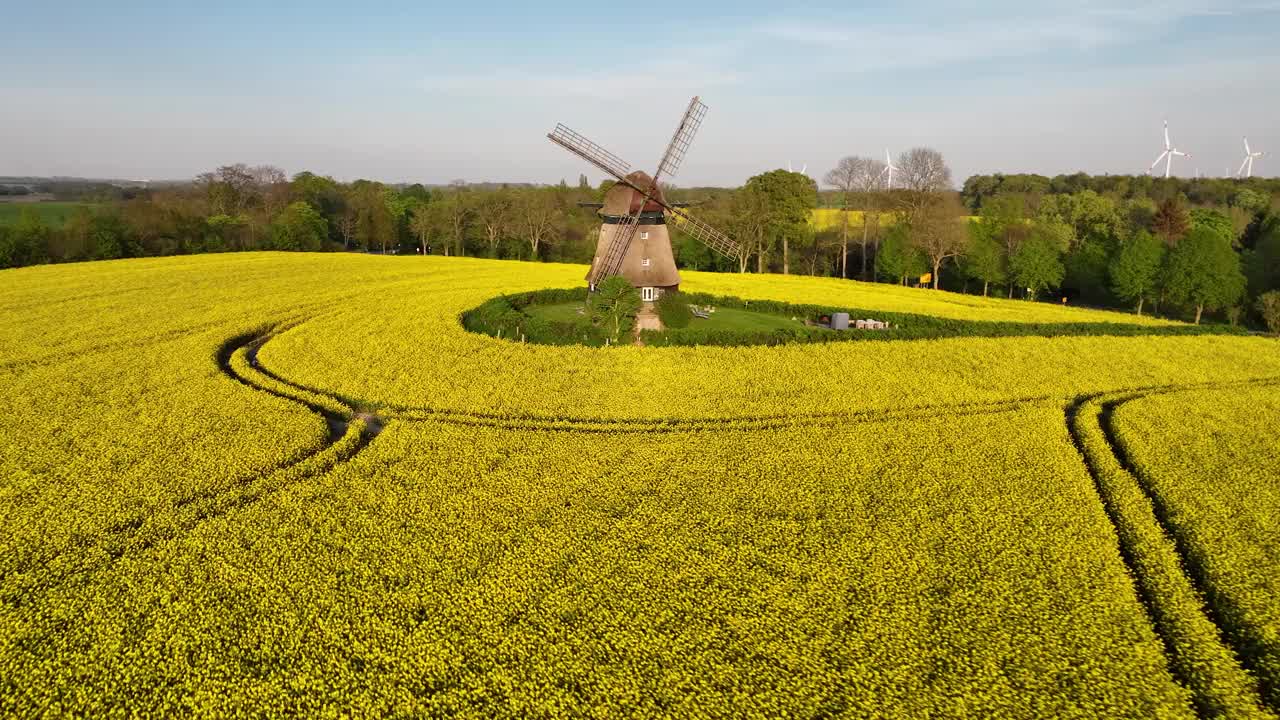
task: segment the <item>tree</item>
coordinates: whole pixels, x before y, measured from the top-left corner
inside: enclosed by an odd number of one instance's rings
[[[1165,271],[1165,288],[1169,298],[1174,302],[1195,307],[1195,323],[1199,324],[1203,311],[1227,307],[1238,301],[1243,294],[1246,283],[1238,256],[1227,242],[1211,229],[1201,227],[1192,230],[1169,253]]]
[[[457,190],[445,195],[436,197],[428,206],[427,212],[430,218],[430,224],[434,232],[442,233],[446,239],[441,245],[445,256],[453,254],[465,255],[465,238],[473,216],[470,194],[466,191]]]
[[[893,280],[905,285],[908,277],[918,277],[928,270],[928,260],[910,241],[907,226],[901,222],[890,227],[876,255],[874,268],[880,277]]]
[[[757,272],[763,272],[765,246],[768,229],[768,203],[766,197],[755,188],[744,188],[734,192],[731,199],[727,230],[734,237],[738,244],[737,262],[740,273],[745,273],[752,255],[757,256]]]
[[[1237,238],[1233,222],[1228,216],[1215,210],[1200,208],[1195,208],[1190,211],[1190,229],[1205,228],[1215,233],[1228,243],[1234,246]]]
[[[18,267],[40,263],[46,260],[52,232],[44,223],[39,214],[31,207],[25,207],[20,211],[17,223],[3,236],[0,236],[0,267]]]
[[[387,187],[382,194],[382,203],[386,209],[386,215],[390,220],[390,227],[383,240],[388,241],[398,253],[401,242],[401,228],[405,225],[407,216],[410,209],[414,204],[415,200]],[[383,253],[387,249],[383,246]]]
[[[806,175],[782,170],[776,170],[754,176],[747,181],[745,189],[760,193],[764,200],[768,238],[781,241],[783,252],[783,274],[790,274],[790,245],[805,238],[810,213],[817,203],[817,184]]]
[[[430,247],[428,241],[432,233],[434,226],[430,211],[430,205],[426,203],[418,203],[411,210],[410,228],[420,245],[420,251],[424,256],[429,254]]]
[[[856,194],[860,194],[863,199],[862,206],[861,275],[865,280],[867,272],[867,246],[870,239],[870,226],[877,219],[871,211],[874,206],[872,193],[882,186],[884,164],[874,159],[855,156],[849,156],[841,159],[835,168],[828,172],[824,179],[825,184],[840,189],[842,196],[841,233],[841,278],[847,278],[847,261],[849,230],[849,213],[854,207]]]
[[[1042,289],[1059,286],[1065,272],[1061,257],[1061,251],[1050,234],[1034,232],[1009,259],[1010,274],[1017,284],[1028,289],[1028,298],[1033,300]]]
[[[970,247],[965,259],[965,271],[970,277],[983,282],[983,297],[987,296],[991,284],[1002,285],[1008,281],[1007,264],[1003,246],[992,236],[991,228],[980,222],[968,225],[972,236]]]
[[[522,192],[516,203],[515,211],[518,225],[530,247],[530,260],[538,260],[540,248],[550,241],[557,227],[559,214],[554,197],[548,191],[534,188]]]
[[[909,223],[910,241],[927,259],[932,269],[932,288],[938,290],[942,263],[963,254],[968,249],[970,234],[965,224],[963,208],[954,194],[935,194]]]
[[[1257,301],[1256,306],[1268,329],[1275,335],[1280,335],[1280,291],[1271,291],[1261,295]]]
[[[927,211],[933,202],[933,196],[951,188],[951,172],[940,153],[930,148],[916,147],[903,153],[896,162],[900,172],[895,175],[895,180],[901,189],[896,195],[901,211],[909,224],[920,214]],[[963,210],[958,214],[964,214]]]
[[[1165,252],[1164,245],[1147,231],[1139,231],[1121,245],[1111,263],[1109,271],[1112,291],[1117,297],[1130,302],[1136,301],[1136,314],[1141,315],[1145,299],[1153,296],[1158,287],[1160,268]]]
[[[951,188],[951,172],[940,152],[931,148],[917,147],[907,151],[900,156],[898,162],[899,173],[896,177],[906,191],[922,194],[937,193]]]
[[[279,250],[316,251],[322,249],[324,243],[328,238],[328,225],[322,216],[309,203],[297,201],[286,207],[276,218],[271,227],[271,235],[272,247]]]
[[[633,317],[642,308],[642,301],[639,293],[628,280],[618,274],[607,278],[596,286],[595,292],[589,295],[588,308],[590,319],[594,324],[603,326],[610,335],[610,341],[616,344],[628,318]]]
[[[1152,219],[1152,232],[1163,241],[1168,247],[1172,247],[1186,235],[1190,227],[1190,217],[1177,198],[1170,198],[1160,203]]]
[[[485,234],[486,244],[488,245],[490,257],[497,257],[499,244],[503,237],[507,232],[512,222],[513,210],[512,198],[507,190],[501,189],[482,195],[475,206],[475,215]]]

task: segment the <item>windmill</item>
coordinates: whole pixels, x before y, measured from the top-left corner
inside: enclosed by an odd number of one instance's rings
[[[802,167],[800,174],[804,174],[807,175],[807,162]],[[791,161],[788,161],[788,172],[794,172]]]
[[[647,304],[656,300],[662,292],[678,290],[680,279],[675,263],[665,217],[669,213],[676,218],[675,227],[728,259],[739,257],[739,245],[725,234],[692,216],[665,198],[659,181],[676,173],[708,108],[695,96],[691,101],[660,160],[654,176],[632,170],[628,163],[563,124],[558,124],[548,139],[611,175],[618,183],[607,193],[600,213],[603,219],[596,251],[587,278],[592,290],[607,277],[621,275],[641,290],[642,300]]]
[[[1167,120],[1164,124],[1165,150],[1153,163],[1147,172],[1148,176],[1163,159],[1166,163],[1165,176],[1166,179],[1171,176],[1171,165],[1174,156],[1183,157],[1191,157],[1190,153],[1184,153],[1172,146],[1169,133]]]
[[[886,189],[891,190],[893,189],[893,183],[894,173],[900,169],[894,166],[891,157],[890,151],[886,148],[886,161],[885,166],[881,173],[880,177],[883,178],[887,176],[887,180]]]
[[[1246,136],[1244,139],[1244,145],[1246,152],[1245,158],[1241,165],[1239,170],[1236,174],[1237,177],[1243,176],[1247,178],[1252,178],[1253,164],[1254,160],[1265,156],[1268,153],[1262,152],[1252,152]]]

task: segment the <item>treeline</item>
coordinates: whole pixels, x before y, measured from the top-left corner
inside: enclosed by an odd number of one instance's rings
[[[289,178],[280,168],[237,164],[202,174],[193,183],[156,189],[129,189],[128,195],[81,208],[62,226],[49,226],[33,208],[23,208],[15,225],[0,228],[0,268],[41,263],[247,250],[358,251],[385,253],[428,253],[579,262],[591,257],[599,221],[577,204],[599,200],[601,190],[584,185],[547,187],[455,184],[449,187],[430,189],[420,184],[398,187],[367,180],[343,183],[305,171]]]
[[[731,235],[742,249],[736,258],[723,258],[677,232],[672,233],[677,262],[681,268],[714,271],[798,273],[908,283],[927,281],[938,289],[1037,298],[1051,292],[1072,302],[1155,311],[1198,320],[1207,312],[1230,321],[1258,321],[1259,296],[1280,288],[1280,181],[1093,176],[992,175],[971,177],[957,194],[943,156],[928,148],[914,148],[895,159],[891,186],[886,164],[870,158],[846,157],[824,177],[825,191],[806,175],[779,170],[756,175],[739,188],[665,189],[670,201],[691,203],[690,212]],[[583,175],[576,185],[526,186],[452,184],[446,187],[394,186],[367,180],[344,183],[305,171],[290,178],[276,167],[224,166],[183,185],[128,189],[126,195],[78,210],[62,227],[49,226],[28,207],[12,227],[0,227],[0,267],[95,259],[263,249],[456,255],[587,263],[594,253],[600,220],[580,203],[600,202],[609,183],[592,188]],[[818,205],[841,207],[833,226],[814,221]]]

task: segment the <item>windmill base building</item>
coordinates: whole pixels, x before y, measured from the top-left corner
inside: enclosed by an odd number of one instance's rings
[[[648,198],[634,188],[652,186],[652,180],[644,172],[632,172],[627,177],[628,184],[617,183],[607,193],[599,213],[602,219],[596,248],[591,267],[586,277],[592,291],[606,277],[605,262],[621,231],[633,217],[638,217],[630,242],[619,264],[609,274],[621,275],[640,291],[642,302],[652,304],[664,293],[678,291],[680,279],[674,256],[664,210],[665,200],[659,187]]]

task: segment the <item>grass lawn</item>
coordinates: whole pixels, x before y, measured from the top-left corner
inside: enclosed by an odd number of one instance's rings
[[[732,308],[718,308],[708,319],[694,317],[690,327],[720,330],[749,331],[767,331],[780,328],[792,328],[802,325],[801,321],[775,315]],[[589,322],[584,314],[577,312],[583,308],[583,303],[575,301],[564,303],[545,305],[531,305],[525,308],[524,312],[531,316],[549,321],[587,324]]]
[[[718,308],[706,320],[695,316],[690,327],[714,330],[755,331],[768,331],[781,328],[795,328],[803,325],[803,321],[781,316],[733,308]]]
[[[51,201],[49,202],[0,202],[0,226],[15,226],[25,209],[33,210],[39,215],[46,226],[57,228],[63,226],[70,217],[81,207],[92,207],[89,203]]]
[[[589,324],[586,315],[578,312],[584,308],[584,303],[579,301],[546,305],[531,305],[525,308],[524,312],[533,317],[554,322],[567,322]]]

